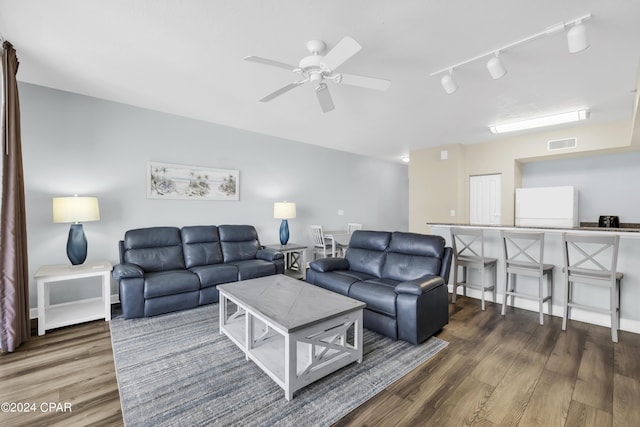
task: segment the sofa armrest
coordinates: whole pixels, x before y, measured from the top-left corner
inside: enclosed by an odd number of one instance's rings
[[[284,258],[284,254],[274,249],[268,248],[264,248],[259,250],[258,250],[256,254],[256,258],[259,259],[267,261],[275,261],[279,259],[283,259]]]
[[[140,278],[144,277],[144,272],[141,267],[135,264],[125,263],[127,264],[119,264],[115,266],[112,272],[113,278],[118,281],[124,278]]]
[[[434,275],[430,275],[416,279],[399,283],[395,286],[395,290],[396,294],[410,294],[419,296],[440,285],[444,284],[444,279],[440,276]]]
[[[309,266],[312,270],[320,272],[326,272],[338,270],[349,270],[349,263],[346,259],[342,258],[324,258],[311,262]]]

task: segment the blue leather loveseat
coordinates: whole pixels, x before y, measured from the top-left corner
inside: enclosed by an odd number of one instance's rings
[[[344,258],[325,258],[311,262],[307,282],[358,300],[366,303],[363,326],[394,339],[401,339],[414,344],[421,343],[443,328],[448,322],[448,290],[447,285],[451,263],[452,252],[450,247],[445,247],[445,239],[439,236],[400,232],[354,231]]]
[[[120,302],[125,319],[157,315],[217,302],[219,298],[216,285],[242,280],[284,273],[284,258],[282,252],[261,247],[255,227],[248,225],[207,226],[156,227],[128,230],[123,240],[119,242],[120,254],[120,263],[114,267],[112,275],[119,284]]]

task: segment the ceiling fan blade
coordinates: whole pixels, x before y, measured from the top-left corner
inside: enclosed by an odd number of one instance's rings
[[[281,88],[266,96],[259,100],[261,102],[267,102],[287,92],[304,83],[306,81],[297,81],[299,82],[294,82],[287,85]]]
[[[384,91],[388,90],[391,84],[391,81],[383,79],[364,76],[349,74],[345,74],[341,73],[341,78],[339,81],[339,83]]]
[[[326,84],[322,83],[317,87],[316,87],[315,91],[323,113],[329,112],[335,108],[328,88]]]
[[[342,64],[361,50],[362,46],[356,42],[353,38],[347,36],[340,41],[335,47],[324,56],[323,62],[325,66],[331,70],[335,70]]]
[[[277,67],[286,69],[292,71],[298,68],[298,67],[288,64],[277,61],[272,60],[255,56],[248,56],[243,59],[245,60],[255,62],[263,64]]]

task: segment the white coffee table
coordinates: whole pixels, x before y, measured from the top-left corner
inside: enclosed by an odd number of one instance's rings
[[[245,358],[254,362],[284,390],[286,399],[291,400],[295,391],[351,363],[362,361],[362,320],[364,303],[283,275],[275,275],[217,286],[220,296],[219,308],[220,332],[229,337],[245,354]]]

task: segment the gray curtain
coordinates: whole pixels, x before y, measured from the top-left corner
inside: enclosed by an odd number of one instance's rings
[[[12,352],[23,342],[30,339],[29,299],[29,285],[25,202],[21,144],[19,100],[16,76],[19,63],[15,51],[11,43],[4,41],[2,53],[2,74],[4,99],[2,122],[2,200],[0,215],[0,346],[4,352]]]

